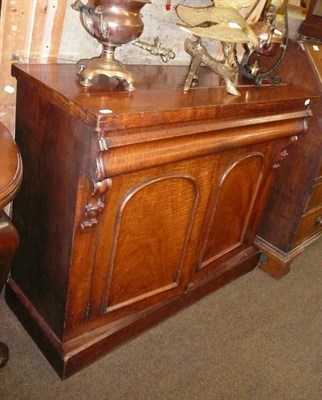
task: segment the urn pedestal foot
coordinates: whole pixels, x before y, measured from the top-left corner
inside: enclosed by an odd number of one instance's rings
[[[114,77],[121,81],[126,83],[125,88],[126,90],[131,91],[135,90],[134,83],[134,79],[131,72],[128,71],[122,63],[115,59],[113,54],[107,54],[103,52],[101,56],[93,58],[89,60],[81,60],[77,63],[78,69],[78,74],[80,78],[80,84],[85,87],[89,87],[93,85],[96,76],[103,75],[109,78],[113,78]]]

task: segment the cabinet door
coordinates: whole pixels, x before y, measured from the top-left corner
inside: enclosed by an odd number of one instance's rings
[[[176,174],[168,174],[147,179],[132,187],[121,199],[116,215],[114,232],[110,258],[107,265],[109,273],[107,277],[104,310],[109,312],[174,289],[180,287],[183,279],[182,271],[195,213],[198,202],[199,192],[198,186],[194,178],[188,175]]]
[[[262,211],[265,198],[265,180],[267,173],[271,168],[271,150],[265,145],[255,147],[222,154],[221,161],[211,188],[211,194],[201,235],[201,241],[199,245],[199,253],[194,275],[194,279],[198,279],[211,272],[220,273],[221,269],[227,267],[224,263],[253,244],[258,218]]]
[[[205,214],[210,194],[209,190],[219,158],[216,155],[164,165],[159,167],[117,176],[112,179],[111,187],[107,195],[104,211],[100,218],[94,269],[92,280],[92,291],[90,296],[91,310],[89,321],[90,329],[104,323],[108,323],[181,295],[187,286],[195,262],[196,246]]]
[[[89,301],[91,310],[88,321],[88,330],[142,311],[155,305],[183,295],[190,282],[200,275],[214,271],[225,260],[250,246],[254,237],[254,223],[257,214],[261,189],[271,153],[269,145],[258,145],[254,147],[244,148],[166,165],[160,167],[114,177],[106,199],[104,211],[100,218],[95,259],[92,278],[92,287]]]

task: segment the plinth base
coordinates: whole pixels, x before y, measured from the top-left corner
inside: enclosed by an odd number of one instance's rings
[[[58,338],[14,280],[13,278],[9,278],[6,289],[6,297],[7,303],[61,378],[64,379],[79,371],[125,342],[172,315],[206,295],[230,282],[255,268],[259,260],[260,252],[256,249],[251,247],[221,265],[218,271],[189,287],[186,292],[181,295],[111,323],[102,326],[92,331],[87,332],[72,340],[64,342]]]

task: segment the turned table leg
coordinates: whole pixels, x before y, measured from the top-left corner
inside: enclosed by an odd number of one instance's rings
[[[11,263],[18,245],[19,241],[18,233],[8,217],[3,211],[0,211],[0,293],[7,278]],[[5,343],[0,342],[0,368],[4,366],[8,360],[9,356],[9,350]]]
[[[8,347],[5,343],[1,342],[0,343],[0,368],[4,367],[7,362],[9,358],[9,351]]]

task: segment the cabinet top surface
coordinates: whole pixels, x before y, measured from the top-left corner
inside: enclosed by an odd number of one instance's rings
[[[135,90],[130,92],[112,80],[105,77],[99,77],[92,87],[86,88],[79,84],[75,64],[39,64],[13,65],[12,72],[18,81],[23,81],[33,85],[51,100],[88,125],[102,129],[119,129],[158,125],[166,123],[178,123],[219,118],[241,118],[285,112],[303,109],[305,100],[318,95],[313,73],[306,53],[293,43],[277,72],[283,77],[283,84],[276,87],[266,84],[256,88],[252,82],[239,80],[238,86],[241,96],[235,96],[228,94],[216,75],[203,67],[197,85],[187,92],[183,92],[183,86],[188,70],[188,66],[167,66],[133,65],[127,67],[135,77]],[[301,59],[296,64],[301,66],[302,75],[294,66],[294,56]]]

